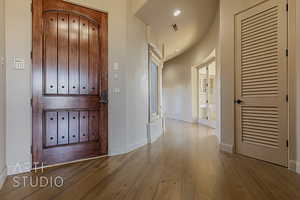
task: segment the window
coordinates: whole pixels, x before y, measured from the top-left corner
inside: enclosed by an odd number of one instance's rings
[[[152,116],[158,114],[158,66],[152,59],[150,62],[150,112]]]
[[[150,45],[149,46],[149,51],[148,76],[149,90],[148,94],[149,96],[148,101],[149,121],[150,123],[160,119],[161,115],[161,103],[162,87],[161,89],[162,82],[161,77],[163,61],[162,63],[162,57],[159,52],[156,48]]]

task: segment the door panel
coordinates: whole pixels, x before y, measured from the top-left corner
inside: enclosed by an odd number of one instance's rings
[[[69,143],[71,144],[78,143],[79,141],[79,112],[75,112],[77,111],[73,112],[70,112],[69,115]]]
[[[99,122],[98,117],[99,115],[97,111],[90,111],[89,116],[89,139],[92,141],[97,141],[98,139],[97,131],[98,129],[98,124]]]
[[[46,94],[57,94],[57,41],[57,13],[45,13],[44,18],[45,29],[44,32],[45,37],[44,42],[44,53],[45,55],[44,62],[45,78],[45,82]]]
[[[68,94],[68,75],[69,77],[68,70],[69,66],[68,65],[69,57],[68,59],[69,51],[69,28],[68,24],[69,18],[68,14],[64,13],[58,13],[58,28],[57,26],[58,34],[58,46],[57,50],[58,54],[58,71],[57,75],[58,77],[58,93],[61,94]]]
[[[285,8],[285,1],[281,0],[270,0],[235,16],[236,18],[236,99],[241,101],[236,105],[237,141],[237,152],[244,155],[271,162],[281,165],[287,166],[288,149],[286,143],[288,136],[288,129],[287,125],[288,121],[286,96],[288,91],[287,88],[287,58],[285,54],[287,46],[287,14]]]
[[[47,165],[103,155],[107,154],[107,108],[106,99],[101,99],[101,93],[107,90],[107,80],[105,74],[107,74],[107,14],[65,2],[61,0],[45,0],[41,1],[37,0],[33,0],[33,162],[42,165]]]
[[[69,17],[69,83],[69,93],[72,94],[79,94],[79,16],[73,15],[75,14],[70,14]]]
[[[83,112],[80,112],[80,142],[87,142],[88,140],[88,114],[87,110],[86,112],[81,111]]]
[[[57,131],[58,139],[58,145],[62,145],[70,143],[69,142],[69,113],[64,111],[65,112],[58,112],[58,127]]]
[[[90,77],[89,78],[89,94],[96,95],[98,94],[98,67],[97,67],[99,64],[99,55],[98,40],[99,36],[98,33],[98,29],[97,25],[93,24],[94,23],[89,23],[89,67],[89,73]]]
[[[45,136],[46,142],[46,147],[49,147],[57,145],[57,112],[47,112],[45,116],[46,116],[45,123],[46,121],[46,138]]]
[[[84,19],[85,18],[80,17],[80,29],[79,33],[80,37],[80,51],[79,49],[80,55],[80,94],[88,94],[88,68],[85,66],[89,66],[89,28],[89,24],[88,20]]]

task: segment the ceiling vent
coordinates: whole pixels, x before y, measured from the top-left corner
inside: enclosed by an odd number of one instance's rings
[[[172,27],[175,32],[179,31],[178,30],[178,25],[176,24],[172,24]]]

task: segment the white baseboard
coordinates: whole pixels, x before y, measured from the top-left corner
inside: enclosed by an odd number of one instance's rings
[[[153,143],[159,138],[162,136],[164,131],[163,130],[163,119],[160,119],[154,122],[150,122],[152,123],[147,124],[147,132],[148,142],[149,144]]]
[[[127,152],[121,151],[112,151],[114,152],[109,152],[108,155],[110,157],[122,155],[126,153]]]
[[[127,153],[134,151],[137,149],[138,149],[148,144],[148,140],[146,139],[144,140],[139,142],[135,144],[132,144],[128,146]]]
[[[146,139],[136,143],[137,144],[130,144],[125,151],[123,150],[111,151],[110,150],[108,156],[110,157],[124,155],[137,150],[143,147],[148,144],[148,142],[147,137]]]
[[[14,165],[7,165],[7,175],[10,176],[20,174],[27,173],[31,172],[32,168],[32,163],[30,162],[26,163],[18,163]]]
[[[221,143],[220,145],[220,149],[221,151],[233,154],[234,152],[234,146],[232,145]]]
[[[198,123],[198,120],[194,120],[190,121],[190,120],[181,119],[174,117],[170,116],[166,116],[166,119],[173,120],[177,121],[182,122],[193,124]]]
[[[111,152],[109,153],[109,157],[124,155],[125,155],[132,152],[136,151],[148,144],[148,140],[145,140],[145,141],[138,143],[134,145],[130,145],[126,151],[125,152],[120,150],[121,151],[117,151]]]
[[[300,162],[298,162],[294,160],[290,160],[289,163],[289,168],[290,170],[300,174]]]
[[[217,125],[218,124],[214,121],[204,120],[198,120],[197,123],[211,128],[216,129]]]
[[[151,138],[151,143],[153,143],[157,141],[162,135],[163,134],[158,134],[160,135],[157,135]]]
[[[7,175],[7,168],[5,167],[0,173],[0,191],[6,179]]]

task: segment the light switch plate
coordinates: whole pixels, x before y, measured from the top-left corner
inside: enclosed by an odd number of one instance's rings
[[[15,56],[14,59],[14,66],[16,70],[24,70],[25,68],[25,60]]]
[[[120,92],[120,88],[114,88],[113,90],[115,94],[121,93]]]
[[[119,69],[119,63],[115,62],[113,65],[113,69],[114,71],[118,71]]]
[[[1,65],[4,66],[5,64],[5,58],[3,57],[1,57]]]

